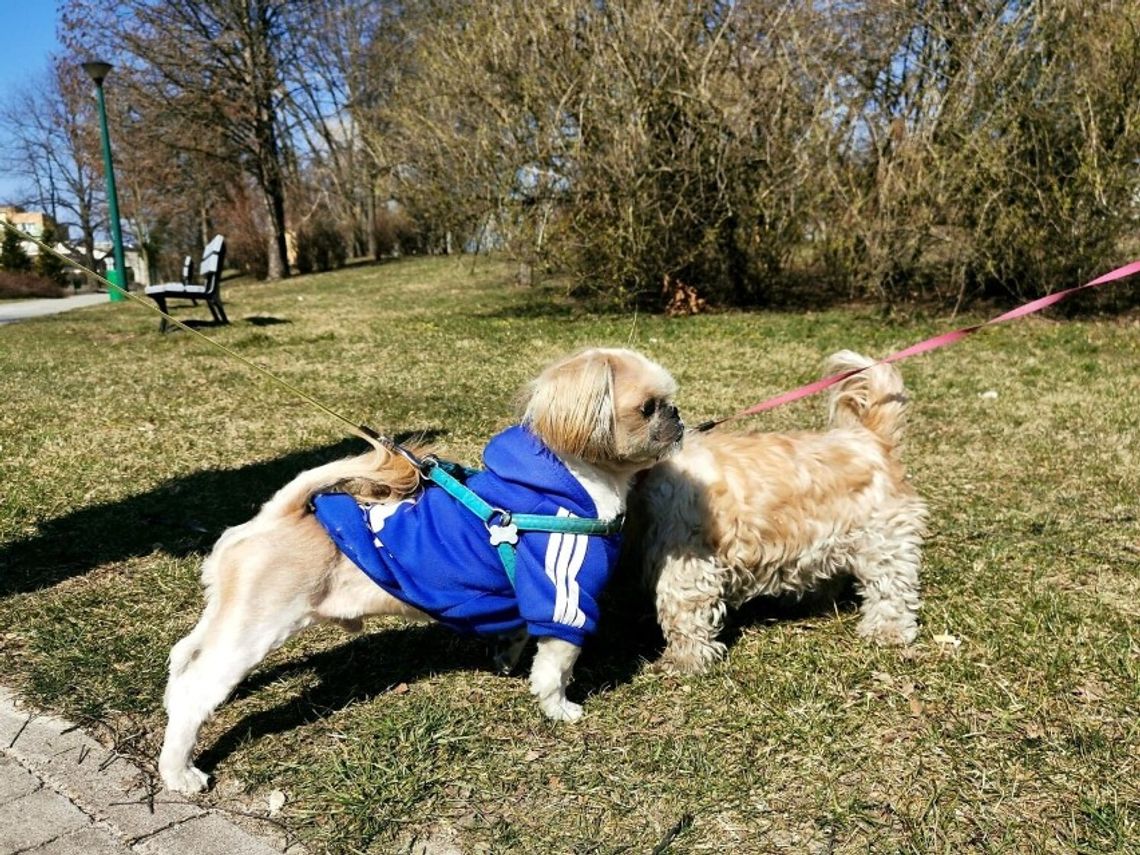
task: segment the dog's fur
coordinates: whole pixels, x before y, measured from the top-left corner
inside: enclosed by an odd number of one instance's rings
[[[655,595],[657,617],[667,645],[657,667],[671,673],[699,673],[725,654],[725,645],[717,640],[727,611],[755,597],[803,593],[840,574],[853,574],[862,600],[858,633],[883,644],[909,644],[917,635],[920,557],[926,508],[907,479],[899,455],[907,402],[898,370],[844,350],[829,359],[829,373],[866,368],[832,388],[829,431],[782,434],[714,432],[687,436],[682,451],[648,471],[630,499],[631,521],[642,533],[627,532],[627,543],[634,542],[647,583]]]
[[[164,699],[168,722],[158,767],[164,783],[171,791],[194,792],[205,789],[208,777],[190,762],[201,725],[263,657],[301,630],[317,622],[333,622],[355,632],[369,615],[396,615],[414,619],[428,619],[378,586],[338,550],[307,507],[311,496],[331,486],[367,495],[370,501],[398,502],[420,490],[419,474],[404,458],[380,450],[332,463],[302,473],[270,499],[251,521],[225,531],[201,568],[207,603],[198,624],[171,649],[169,679]],[[631,350],[591,349],[551,364],[526,390],[523,422],[559,456],[593,499],[601,519],[623,513],[630,479],[678,447],[684,429],[672,400],[676,384],[664,369]],[[554,720],[573,721],[581,716],[581,707],[567,699],[565,691],[580,649],[557,638],[540,638],[530,677],[530,687],[544,713]]]

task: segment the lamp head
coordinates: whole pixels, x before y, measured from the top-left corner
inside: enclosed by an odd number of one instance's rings
[[[81,64],[83,68],[95,83],[99,86],[113,67],[110,63],[98,60],[90,60]]]

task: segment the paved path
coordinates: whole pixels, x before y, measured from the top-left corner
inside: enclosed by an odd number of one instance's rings
[[[36,715],[22,708],[12,692],[0,687],[0,855],[232,855],[272,855],[283,852],[302,855],[301,846],[270,837],[271,825],[263,822],[265,836],[253,834],[233,824],[224,815],[156,787],[149,775],[66,721],[49,715]]]
[[[109,302],[108,293],[90,293],[55,299],[37,299],[17,301],[0,301],[0,324],[4,324],[36,317],[54,314],[66,311]]]

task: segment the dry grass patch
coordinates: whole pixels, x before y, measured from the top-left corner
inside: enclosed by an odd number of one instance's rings
[[[1027,321],[989,331],[947,351],[901,365],[915,404],[905,456],[932,509],[921,640],[908,651],[870,649],[854,635],[854,615],[846,604],[757,605],[736,618],[728,662],[704,678],[666,679],[643,669],[659,643],[644,600],[630,612],[619,584],[601,634],[587,648],[573,693],[586,700],[587,716],[578,726],[557,727],[541,719],[520,679],[493,676],[485,645],[433,628],[378,621],[356,638],[326,628],[300,637],[261,666],[204,731],[204,764],[219,780],[204,801],[263,811],[273,789],[288,797],[280,818],[317,852],[409,851],[417,840],[451,841],[465,852],[649,852],[666,841],[668,852],[1127,852],[1140,837],[1140,645],[1137,640],[1140,332],[1134,321]],[[160,707],[166,652],[198,616],[200,559],[224,527],[242,521],[295,471],[357,448],[335,424],[182,333],[160,336],[142,308],[117,304],[0,329],[0,586],[3,679],[42,706],[79,718],[144,764],[152,764],[163,724]],[[352,417],[395,432],[424,432],[448,456],[474,463],[486,437],[509,422],[515,390],[545,361],[576,345],[633,342],[676,373],[688,422],[719,415],[816,376],[823,356],[844,346],[879,355],[951,325],[941,317],[890,321],[858,308],[805,314],[731,313],[672,319],[595,313],[567,304],[553,291],[516,289],[506,266],[417,260],[228,289],[229,326],[208,332]],[[756,428],[817,427],[823,421],[819,401],[770,413]]]

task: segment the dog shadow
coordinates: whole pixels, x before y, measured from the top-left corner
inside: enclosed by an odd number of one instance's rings
[[[665,649],[665,640],[655,613],[653,592],[640,583],[631,570],[614,588],[605,593],[599,632],[585,650],[575,677],[574,687],[589,694],[605,691],[631,681],[637,674],[657,661]],[[718,638],[730,651],[745,633],[752,627],[817,620],[858,610],[859,602],[854,576],[838,576],[823,583],[820,588],[803,594],[756,598],[735,609],[730,609]]]
[[[292,661],[256,670],[242,681],[228,702],[252,696],[270,685],[308,673],[316,679],[295,695],[277,706],[248,714],[204,748],[197,762],[201,769],[213,770],[247,742],[309,725],[348,707],[380,697],[399,685],[454,671],[502,673],[495,666],[496,639],[460,635],[438,624],[410,624],[356,636],[341,645]],[[599,633],[588,641],[575,670],[575,679],[569,690],[570,698],[581,701],[604,694],[632,680],[645,664],[645,656],[653,649],[655,624],[648,609],[635,623],[613,611],[624,606],[603,602]],[[533,661],[537,642],[530,638],[522,657],[505,677],[523,683]]]
[[[438,624],[412,624],[357,636],[345,643],[300,659],[256,670],[243,680],[227,703],[254,695],[274,683],[304,674],[312,674],[316,679],[293,697],[274,707],[246,715],[210,744],[199,755],[198,766],[207,770],[214,769],[244,744],[273,734],[289,731],[323,719],[336,712],[383,695],[402,683],[414,684],[417,680],[454,671],[493,671],[491,642],[481,639],[461,636]]]
[[[207,771],[215,769],[242,746],[256,740],[317,722],[339,711],[383,695],[401,684],[413,685],[417,680],[453,672],[497,672],[494,661],[495,639],[459,635],[438,624],[414,624],[361,635],[335,647],[292,661],[256,670],[243,680],[227,703],[249,697],[278,682],[306,674],[316,678],[294,696],[274,707],[247,714],[203,749],[196,763]],[[632,680],[644,663],[639,653],[647,649],[644,644],[633,643],[616,615],[605,623],[613,628],[589,640],[579,661],[569,693],[574,700],[587,700]],[[522,686],[532,663],[536,644],[532,638],[517,665],[503,678],[518,680]],[[618,634],[624,636],[622,644],[612,644]],[[642,641],[652,641],[650,633]]]
[[[380,697],[403,684],[454,671],[494,672],[495,640],[459,635],[438,624],[414,624],[361,635],[333,648],[300,659],[257,670],[243,680],[228,702],[250,697],[277,682],[312,673],[313,683],[277,706],[248,714],[204,748],[196,763],[205,770],[214,770],[245,743],[312,724],[348,707]],[[571,699],[588,702],[632,681],[662,650],[664,641],[653,613],[651,596],[640,596],[623,587],[603,600],[599,631],[586,644],[569,691]],[[721,637],[731,647],[748,625],[802,619],[831,613],[842,591],[838,589],[799,598],[761,598],[737,610]],[[532,638],[522,658],[507,676],[521,681],[529,671],[536,645]]]
[[[854,575],[843,575],[827,580],[817,589],[798,595],[787,595],[776,597],[759,597],[746,603],[738,609],[729,611],[720,639],[730,650],[746,630],[755,626],[810,621],[856,611],[860,605]]]
[[[101,566],[160,551],[179,557],[207,552],[225,528],[248,520],[273,492],[304,470],[369,448],[361,440],[349,439],[232,469],[203,470],[164,482],[150,490],[114,501],[87,506],[40,523],[32,536],[0,544],[0,596],[38,591]],[[446,433],[438,428],[395,437],[401,441],[411,439],[430,441]]]

